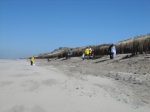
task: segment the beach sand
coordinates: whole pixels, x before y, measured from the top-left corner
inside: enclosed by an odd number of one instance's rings
[[[83,61],[80,57],[74,57],[69,60],[63,59],[51,59],[48,63],[46,59],[35,59],[35,66],[31,66],[29,61],[24,59],[18,60],[8,60],[1,59],[0,62],[0,112],[149,112],[150,110],[150,55],[140,55],[132,58],[122,59],[127,55],[126,54],[122,55],[117,55],[114,60],[110,60],[108,55],[101,58],[92,60],[92,59]]]

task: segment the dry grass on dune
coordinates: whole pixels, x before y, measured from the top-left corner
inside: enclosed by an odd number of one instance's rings
[[[115,44],[117,50],[117,54],[133,53],[131,54],[133,55],[146,53],[150,53],[150,33],[146,35],[137,36],[132,38],[126,39],[128,40],[121,41]],[[60,48],[53,51],[53,52],[41,54],[34,57],[39,58],[62,58],[67,57],[67,55],[68,49],[72,49],[73,53],[72,57],[77,57],[81,56],[84,51],[86,47],[86,46],[82,47],[73,48],[67,47],[60,47]],[[109,48],[110,44],[102,44],[100,45],[92,45],[88,46],[93,48],[95,52],[95,56],[103,55],[107,55],[108,53],[108,46]]]

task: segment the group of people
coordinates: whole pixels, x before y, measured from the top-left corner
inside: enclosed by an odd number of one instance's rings
[[[83,60],[84,60],[84,59],[87,55],[87,59],[89,59],[90,56],[94,57],[94,49],[87,47],[86,48],[82,56]],[[116,55],[116,46],[115,48],[114,44],[111,44],[109,47],[108,52],[109,50],[110,59],[114,59],[114,58]],[[72,55],[72,51],[70,48],[68,51],[68,59],[70,59]],[[32,66],[34,61],[34,57],[33,55],[30,59],[30,60]]]
[[[86,48],[82,56],[82,58],[85,58],[86,55],[89,59],[90,55],[92,58],[94,55],[94,49],[87,47]],[[67,59],[70,59],[72,55],[72,50],[70,49],[68,50]]]
[[[93,57],[94,57],[94,49],[87,47],[86,48],[82,56],[83,59],[83,61],[86,56],[87,58],[88,60],[90,56]]]
[[[94,56],[94,48],[92,51],[92,48],[86,47],[85,52],[84,52],[86,56]]]
[[[86,47],[86,48],[82,56],[83,60],[84,59],[86,55],[87,57],[88,60],[89,58],[89,56],[94,56],[94,50],[91,49],[93,48]],[[110,59],[114,59],[116,55],[116,46],[115,48],[114,44],[111,44],[109,47],[108,52],[109,50]]]

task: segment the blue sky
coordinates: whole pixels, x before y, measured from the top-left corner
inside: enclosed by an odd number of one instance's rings
[[[90,45],[95,45],[107,43],[115,43],[122,40],[139,35],[150,33],[150,0],[0,0],[0,58],[21,58],[52,51],[61,47],[76,47]]]

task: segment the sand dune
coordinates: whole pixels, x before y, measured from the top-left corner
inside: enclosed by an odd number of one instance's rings
[[[121,59],[126,55],[119,55],[113,60],[109,60],[109,56],[105,56],[102,58],[94,60],[83,60],[79,57],[72,58],[69,60],[62,59],[52,60],[48,62],[44,59],[39,60],[35,60],[35,66],[30,66],[30,62],[27,60],[0,60],[0,112],[111,112],[149,112],[150,108],[150,64],[150,60],[149,55],[145,56],[139,56],[131,58],[125,59]]]

